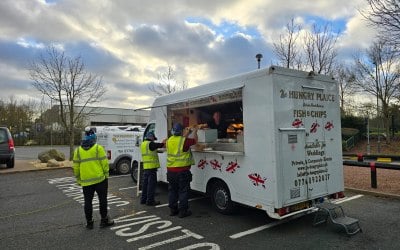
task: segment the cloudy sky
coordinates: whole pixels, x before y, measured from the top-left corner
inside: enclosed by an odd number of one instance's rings
[[[12,96],[18,99],[29,99],[40,100],[43,96],[32,87],[28,74],[29,63],[45,52],[46,46],[52,44],[63,50],[70,56],[82,56],[87,70],[102,77],[107,90],[104,101],[98,106],[128,108],[137,108],[151,105],[155,95],[149,89],[150,84],[157,82],[158,73],[165,72],[169,64],[175,69],[177,81],[187,81],[191,87],[257,69],[256,53],[263,53],[262,67],[267,67],[277,61],[272,51],[272,44],[280,35],[291,18],[307,29],[314,23],[332,22],[335,30],[339,32],[338,48],[340,60],[347,60],[357,51],[368,47],[374,36],[374,32],[363,19],[358,10],[367,8],[365,0],[284,0],[280,1],[266,0],[154,0],[147,1],[133,0],[0,0],[0,99],[7,100]]]

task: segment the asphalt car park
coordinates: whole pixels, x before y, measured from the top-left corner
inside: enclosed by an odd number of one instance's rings
[[[400,217],[398,213],[400,201],[390,198],[377,197],[346,192],[346,198],[340,203],[348,216],[359,219],[363,232],[350,237],[345,234],[343,230],[329,223],[325,225],[313,226],[314,213],[284,221],[280,221],[269,219],[263,211],[241,206],[234,215],[221,215],[213,209],[209,199],[197,193],[193,193],[190,200],[190,205],[193,215],[185,218],[170,217],[167,202],[167,184],[161,184],[157,186],[156,198],[162,203],[154,208],[139,203],[136,187],[129,175],[112,175],[109,180],[109,203],[110,215],[116,222],[113,227],[102,229],[98,227],[100,220],[95,200],[95,230],[86,230],[84,226],[83,199],[80,187],[76,185],[70,168],[49,171],[31,172],[0,175],[0,212],[0,249],[177,249],[338,249],[356,248],[361,249],[398,249],[400,245],[398,240]]]

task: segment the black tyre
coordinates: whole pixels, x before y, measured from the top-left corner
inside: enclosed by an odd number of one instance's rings
[[[7,168],[14,168],[15,162],[15,158],[10,159],[7,163],[6,162]]]
[[[138,179],[138,163],[139,162],[136,161],[132,162],[132,164],[130,172],[132,179],[134,183],[137,183]]]
[[[231,197],[229,189],[225,183],[221,181],[216,181],[212,187],[211,192],[211,197],[214,208],[219,212],[223,214],[230,214],[234,212],[236,207],[235,208],[235,204],[231,199]]]
[[[128,159],[121,159],[118,163],[116,167],[117,173],[120,174],[129,174],[130,172],[130,167],[131,161]]]

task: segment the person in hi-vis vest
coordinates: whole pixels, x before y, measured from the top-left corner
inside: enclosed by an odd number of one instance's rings
[[[141,151],[143,166],[143,178],[142,187],[141,204],[145,204],[151,206],[159,205],[161,201],[155,201],[154,197],[157,181],[157,171],[160,166],[159,160],[157,152],[157,149],[164,148],[164,143],[156,143],[155,140],[157,140],[153,132],[147,132],[145,141],[142,142],[141,147]]]
[[[89,229],[93,229],[94,220],[92,219],[93,209],[92,202],[94,197],[94,193],[97,193],[99,201],[99,206],[101,218],[100,227],[105,227],[113,225],[114,221],[108,218],[107,197],[108,187],[109,165],[104,148],[100,145],[96,144],[96,134],[89,128],[85,128],[85,135],[80,146],[74,151],[73,160],[73,171],[78,183],[82,187],[84,198],[84,210],[87,223],[86,227]]]
[[[192,175],[189,168],[194,164],[194,162],[190,148],[191,146],[196,144],[198,139],[197,134],[197,127],[193,129],[193,138],[187,138],[191,132],[187,127],[183,132],[183,126],[179,123],[175,123],[172,130],[172,136],[166,141],[167,155],[167,180],[169,184],[169,200],[170,216],[179,215],[180,219],[191,215],[192,213],[189,209],[188,199],[190,188],[190,183],[192,180]]]

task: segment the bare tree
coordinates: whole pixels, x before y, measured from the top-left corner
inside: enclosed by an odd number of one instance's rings
[[[28,138],[31,131],[33,120],[35,113],[36,103],[32,100],[17,100],[14,96],[10,96],[7,102],[0,100],[0,124],[6,125],[10,128],[11,132],[15,137],[17,144],[21,144],[25,143]]]
[[[149,87],[150,90],[158,96],[160,96],[176,92],[182,90],[186,89],[188,85],[186,81],[182,80],[184,81],[178,82],[176,79],[175,72],[172,66],[168,65],[168,67],[167,72],[159,73],[158,76],[158,83],[151,84]]]
[[[280,64],[285,67],[303,70],[311,70],[319,74],[331,74],[334,68],[337,55],[336,43],[339,34],[332,31],[332,25],[328,23],[322,26],[315,24],[312,27],[311,31],[305,31],[305,34],[300,41],[298,41],[302,28],[300,25],[295,25],[293,17],[288,23],[286,27],[286,33],[280,36],[279,41],[273,43],[274,48],[274,52],[276,55]]]
[[[89,73],[85,70],[85,66],[81,57],[70,58],[63,52],[52,47],[48,47],[45,54],[41,54],[37,61],[32,62],[29,71],[33,86],[40,92],[59,105],[60,113],[60,120],[69,137],[70,157],[72,160],[74,143],[74,132],[75,124],[83,118],[83,111],[86,106],[100,101],[105,92],[101,77]]]
[[[354,84],[355,80],[355,76],[354,75],[349,68],[343,64],[338,64],[338,65],[334,67],[334,69],[332,73],[333,77],[335,78],[339,85],[339,91],[340,105],[341,109],[343,112],[348,108],[346,108],[351,102],[352,104],[352,100],[348,100],[355,94],[357,90],[357,86]]]
[[[361,11],[361,14],[374,26],[379,30],[383,31],[381,37],[388,40],[388,42],[393,43],[396,49],[399,49],[400,43],[400,4],[398,0],[365,0],[368,2],[370,9],[367,11]]]
[[[305,54],[307,65],[310,69],[316,73],[321,74],[327,74],[331,73],[334,65],[337,54],[337,49],[335,48],[338,36],[337,33],[332,32],[332,24],[326,24],[321,27],[315,24],[314,24],[311,31],[307,32],[304,38],[304,46]]]
[[[290,18],[292,19],[287,23],[286,27],[285,34],[279,36],[279,41],[273,43],[274,51],[279,60],[279,64],[287,68],[299,68],[301,64],[300,52],[297,46],[297,38],[298,40],[300,30],[302,29],[301,25],[295,24],[294,18]]]
[[[400,76],[400,67],[398,63],[398,57],[396,53],[393,53],[393,45],[388,43],[384,40],[378,40],[368,49],[364,55],[359,55],[355,57],[355,83],[366,92],[376,97],[380,101],[381,105],[378,115],[382,114],[382,118],[387,135],[389,134],[389,126],[390,120],[389,105],[400,96],[399,86]],[[387,142],[390,142],[390,138],[387,136]]]
[[[353,104],[357,106],[356,107],[357,113],[358,113],[363,117],[371,118],[369,117],[374,116],[376,117],[376,113],[377,111],[374,103],[372,102],[368,102],[366,103],[361,103]]]

